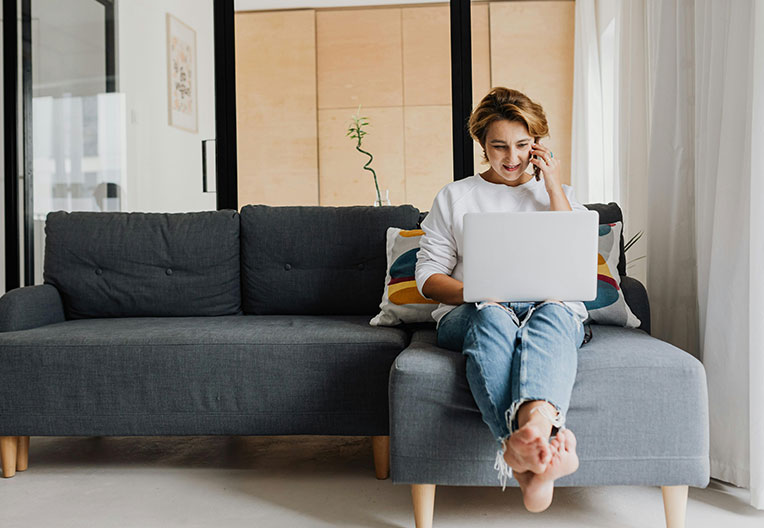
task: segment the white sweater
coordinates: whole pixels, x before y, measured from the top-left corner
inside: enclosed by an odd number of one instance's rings
[[[430,211],[421,225],[425,233],[421,240],[417,260],[415,277],[418,290],[423,296],[422,287],[430,276],[437,273],[445,274],[463,282],[463,215],[469,212],[505,212],[548,211],[550,207],[550,200],[543,181],[537,181],[533,178],[524,184],[515,187],[491,183],[483,179],[478,173],[464,179],[447,184],[437,194]],[[588,318],[588,312],[582,302],[567,302],[563,303],[573,310],[580,318],[582,322]],[[588,210],[575,200],[572,187],[563,184],[563,189],[573,210]],[[433,313],[436,323],[455,306],[441,303]]]

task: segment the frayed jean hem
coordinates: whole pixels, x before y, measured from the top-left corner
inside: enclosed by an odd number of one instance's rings
[[[498,473],[498,478],[504,492],[508,479],[513,477],[513,471],[508,465],[504,457],[506,449],[506,442],[510,436],[508,435],[499,439],[500,447],[497,452],[495,460],[494,468]]]

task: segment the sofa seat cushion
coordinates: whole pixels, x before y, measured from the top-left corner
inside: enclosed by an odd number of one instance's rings
[[[139,318],[74,320],[30,330],[0,334],[0,435],[312,434],[384,435],[388,432],[388,375],[393,361],[408,343],[408,335],[400,329],[370,327],[366,316],[227,316],[212,318]]]
[[[605,485],[680,485],[706,486],[709,476],[708,414],[705,372],[701,363],[688,353],[636,329],[592,325],[594,339],[579,350],[578,370],[567,418],[567,427],[577,435],[580,464],[578,471],[557,481],[555,485],[572,486]],[[467,384],[464,355],[436,347],[434,330],[419,330],[412,337],[411,344],[395,361],[391,375],[391,469],[394,483],[431,483],[453,485],[498,485],[497,473],[493,468],[497,445],[483,421]],[[508,485],[518,485],[512,478]]]

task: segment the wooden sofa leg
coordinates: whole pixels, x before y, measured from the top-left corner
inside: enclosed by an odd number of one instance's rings
[[[3,477],[7,478],[14,477],[16,470],[18,437],[12,436],[2,436],[0,439],[0,457],[2,460]]]
[[[667,528],[684,528],[685,524],[686,510],[688,494],[688,485],[680,485],[678,486],[662,486],[662,492],[664,504],[664,508]]]
[[[373,453],[376,478],[382,480],[389,478],[389,466],[390,436],[373,436],[372,441]]]
[[[436,484],[412,484],[411,488],[416,528],[432,528],[434,511],[434,505]]]
[[[19,436],[18,439],[17,449],[16,468],[17,471],[25,471],[28,467],[28,460],[30,441],[30,436]]]

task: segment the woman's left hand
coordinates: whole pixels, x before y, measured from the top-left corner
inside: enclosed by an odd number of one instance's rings
[[[560,171],[560,161],[556,158],[554,158],[552,152],[546,147],[538,143],[533,143],[530,150],[531,157],[530,162],[541,169],[541,171],[547,192],[550,194],[561,190]],[[535,159],[533,155],[539,156]]]

